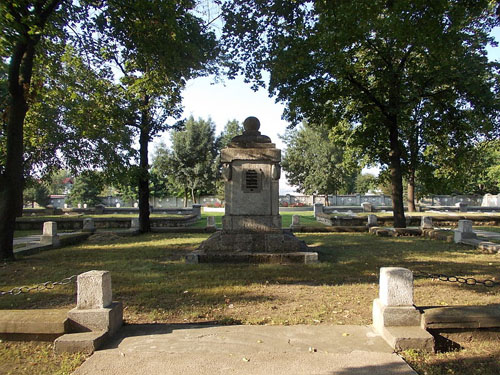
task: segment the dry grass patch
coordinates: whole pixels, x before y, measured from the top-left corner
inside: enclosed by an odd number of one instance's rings
[[[371,301],[378,295],[378,268],[385,266],[402,266],[415,271],[500,280],[498,256],[480,253],[467,246],[420,238],[385,238],[359,233],[333,233],[297,234],[318,252],[321,263],[312,265],[269,265],[185,264],[182,258],[209,235],[203,234],[174,234],[156,233],[131,237],[122,237],[119,242],[102,240],[98,243],[87,243],[25,257],[0,269],[0,290],[8,290],[15,286],[37,284],[48,280],[55,281],[93,269],[107,269],[112,273],[114,298],[123,302],[125,307],[124,316],[128,323],[151,323],[214,322],[223,324],[371,324]],[[441,305],[498,303],[499,289],[440,282],[425,278],[418,278],[415,283],[415,301],[417,305]],[[0,309],[23,308],[71,308],[75,302],[75,286],[73,284],[39,292],[0,298]],[[439,357],[418,355],[416,360],[428,364],[432,368]]]

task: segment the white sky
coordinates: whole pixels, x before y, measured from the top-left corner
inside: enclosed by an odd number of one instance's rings
[[[261,123],[261,133],[270,137],[277,146],[283,150],[284,146],[277,134],[284,134],[288,123],[281,119],[284,107],[281,103],[275,103],[275,99],[268,96],[267,90],[259,89],[256,93],[250,88],[250,84],[246,84],[241,77],[234,80],[227,80],[223,83],[213,84],[213,77],[203,77],[189,81],[183,95],[184,117],[192,116],[196,119],[201,118],[206,119],[211,118],[216,125],[217,133],[221,132],[228,121],[235,119],[241,123],[249,116],[258,117]],[[294,193],[295,189],[288,184],[284,172],[280,181],[280,194]],[[500,60],[500,47],[488,47],[489,60]],[[159,137],[155,138],[154,145],[162,142],[169,143],[169,133],[165,133]],[[493,34],[498,42],[500,40],[500,28],[496,28]],[[377,168],[370,170],[364,170],[364,172],[378,173]]]

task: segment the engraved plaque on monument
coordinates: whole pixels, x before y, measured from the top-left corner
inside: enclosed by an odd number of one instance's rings
[[[249,117],[244,122],[244,133],[233,138],[227,147],[221,151],[221,159],[225,184],[225,215],[222,220],[222,231],[217,232],[201,244],[198,249],[187,257],[188,263],[211,262],[240,262],[309,263],[317,261],[317,253],[310,252],[305,243],[299,240],[288,230],[283,230],[281,218],[279,214],[279,189],[281,150],[277,149],[268,137],[259,133],[260,123],[256,117]]]

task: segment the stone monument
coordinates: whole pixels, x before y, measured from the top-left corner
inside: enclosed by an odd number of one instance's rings
[[[279,187],[281,152],[269,138],[259,132],[260,122],[256,117],[248,117],[244,122],[244,131],[242,135],[234,137],[226,148],[221,151],[221,159],[225,184],[225,215],[222,219],[222,230],[215,233],[200,245],[198,249],[186,257],[189,263],[209,262],[308,263],[317,261],[317,253],[310,252],[305,243],[299,240],[288,230],[283,230],[281,217],[279,213]]]

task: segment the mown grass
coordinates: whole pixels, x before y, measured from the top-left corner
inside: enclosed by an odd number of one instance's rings
[[[292,218],[294,214],[300,216],[300,225],[305,226],[311,226],[315,227],[324,226],[324,224],[317,222],[314,216],[314,211],[285,211],[280,213],[282,220],[282,228],[289,228],[292,223]],[[224,212],[202,212],[202,217],[193,227],[206,227],[206,218],[210,216],[215,217],[217,227],[222,228],[222,216],[224,216]]]
[[[480,253],[466,246],[419,238],[386,238],[354,233],[318,233],[297,235],[319,254],[321,263],[312,265],[262,265],[184,264],[183,257],[198,246],[209,235],[201,234],[148,234],[135,237],[123,237],[116,242],[110,237],[108,242],[88,243],[29,256],[0,268],[0,290],[8,290],[16,286],[33,285],[50,280],[55,281],[93,269],[107,269],[112,273],[114,298],[123,302],[125,307],[124,316],[127,323],[160,322],[164,323],[211,322],[223,324],[371,324],[371,303],[378,293],[378,270],[384,266],[401,266],[417,271],[499,280],[499,259],[494,255]],[[415,305],[498,304],[499,289],[440,282],[425,278],[417,278],[415,282]],[[28,308],[71,308],[75,302],[75,284],[32,293],[0,297],[0,309]],[[434,369],[437,356],[416,354],[416,360],[423,368]],[[11,357],[0,354],[0,363],[11,363]],[[11,353],[6,343],[1,343],[0,353]],[[36,366],[35,374],[48,374],[53,372],[43,372],[41,366]],[[446,367],[435,374],[448,374]],[[478,357],[479,353],[473,353],[471,358]],[[421,374],[432,373],[420,370]]]

